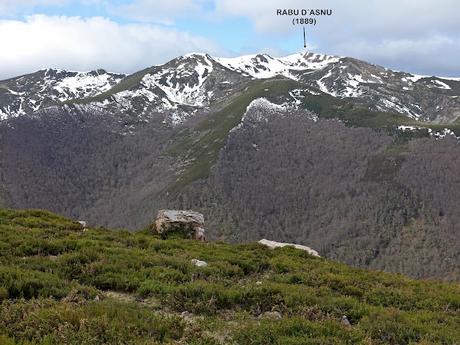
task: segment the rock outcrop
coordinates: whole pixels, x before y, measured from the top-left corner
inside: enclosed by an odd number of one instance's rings
[[[158,233],[166,236],[169,233],[181,233],[184,238],[188,238],[205,241],[204,217],[203,214],[189,210],[159,210],[155,222],[155,231]]]
[[[198,267],[204,267],[208,266],[208,263],[204,261],[196,259],[192,259],[191,262],[194,265]]]
[[[259,241],[258,242],[258,243],[266,246],[272,249],[280,247],[283,247],[288,246],[293,247],[297,249],[307,251],[310,255],[318,257],[320,257],[319,253],[316,251],[306,246],[301,245],[297,244],[287,243],[283,243],[274,241],[266,240],[268,239],[263,239]]]

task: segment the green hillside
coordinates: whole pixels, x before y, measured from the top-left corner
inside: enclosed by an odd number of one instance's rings
[[[257,244],[233,245],[222,243],[204,243],[180,239],[162,240],[146,230],[135,233],[97,229],[83,230],[79,224],[47,212],[0,210],[0,344],[311,344],[460,344],[460,287],[454,284],[412,280],[402,276],[355,269],[327,260],[310,256],[302,251],[290,248],[271,250]],[[192,264],[191,259],[205,260],[209,266],[199,268]],[[341,321],[345,315],[350,325]]]

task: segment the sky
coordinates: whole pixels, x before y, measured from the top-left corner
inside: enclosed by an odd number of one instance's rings
[[[308,50],[319,53],[353,57],[394,69],[417,74],[460,77],[460,0],[193,0],[0,0],[0,80],[49,67],[82,71],[100,68],[115,72],[130,73],[157,64],[161,64],[186,53],[201,52],[222,57],[228,57],[258,53],[267,53],[273,56],[283,56]],[[292,17],[276,15],[277,9],[332,9],[332,16],[318,17],[316,25],[305,25],[308,48],[303,47],[302,25],[292,25]]]

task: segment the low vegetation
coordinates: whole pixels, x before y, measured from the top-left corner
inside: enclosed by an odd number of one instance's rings
[[[205,243],[180,239],[160,239],[147,230],[134,233],[101,229],[84,229],[77,223],[44,211],[22,211],[0,210],[0,344],[300,344],[458,344],[460,340],[460,287],[455,284],[412,280],[403,276],[356,269],[321,258],[316,258],[293,248],[269,249],[257,244],[235,245],[223,243]],[[209,266],[196,268],[191,259],[205,260]]]
[[[408,138],[429,137],[428,128],[436,132],[441,132],[445,129],[449,129],[458,136],[460,135],[460,126],[458,122],[446,124],[418,121],[401,114],[397,113],[369,110],[369,105],[365,103],[360,103],[355,100],[351,101],[349,100],[336,98],[327,94],[315,95],[310,95],[306,94],[302,101],[302,105],[304,108],[314,112],[321,118],[332,119],[339,119],[349,126],[358,127],[366,127],[378,130],[384,130],[389,133]],[[404,132],[400,131],[394,132],[398,126],[413,126],[421,129],[420,130]]]

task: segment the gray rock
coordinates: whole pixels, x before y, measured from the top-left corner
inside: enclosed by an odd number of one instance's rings
[[[188,322],[192,322],[194,318],[194,315],[191,313],[187,311],[185,311],[181,313],[180,316],[184,321]]]
[[[268,239],[263,239],[259,241],[258,242],[258,243],[268,247],[271,249],[279,248],[287,246],[291,247],[308,252],[309,254],[313,256],[320,257],[320,256],[317,251],[314,250],[309,247],[302,245],[291,243],[285,243],[267,240]]]
[[[204,218],[203,214],[189,210],[160,210],[157,215],[155,222],[155,230],[161,234],[181,228],[186,230],[188,233],[186,237],[202,241],[205,241]]]
[[[269,311],[264,313],[259,316],[259,319],[268,319],[277,320],[282,319],[282,315],[280,312],[276,311]]]
[[[346,326],[351,326],[351,324],[347,317],[348,316],[343,315],[345,316],[342,316],[341,323]]]
[[[191,262],[191,263],[198,267],[204,267],[208,266],[208,263],[204,261],[196,259],[192,259]]]

